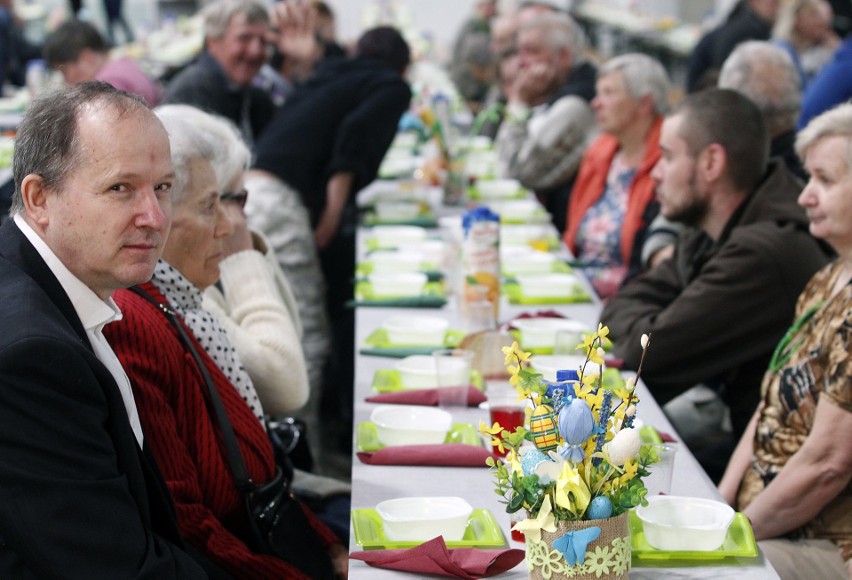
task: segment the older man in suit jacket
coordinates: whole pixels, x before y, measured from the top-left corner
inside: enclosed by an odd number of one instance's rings
[[[114,290],[149,280],[171,224],[169,191],[172,177],[168,135],[142,101],[102,83],[86,83],[35,102],[19,128],[13,170],[16,189],[11,216],[0,230],[0,524],[0,578],[191,578],[206,578],[205,565],[186,552],[175,525],[172,506],[155,464],[149,459],[129,381],[101,332],[104,325],[121,316],[110,296]]]

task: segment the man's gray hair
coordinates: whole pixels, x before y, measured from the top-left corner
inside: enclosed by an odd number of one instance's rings
[[[204,7],[201,12],[204,24],[204,38],[220,38],[224,35],[231,20],[236,14],[244,14],[247,24],[254,24],[260,22],[269,24],[270,20],[269,14],[264,4],[255,0],[218,0]]]
[[[839,105],[815,117],[798,133],[795,145],[796,152],[803,163],[810,149],[820,140],[831,137],[846,137],[847,145],[845,157],[850,170],[852,170],[852,103],[847,102]]]
[[[612,58],[599,68],[598,78],[617,72],[620,73],[626,90],[632,100],[637,101],[646,96],[651,96],[653,103],[654,111],[659,115],[665,114],[669,108],[669,94],[671,87],[669,77],[661,63],[652,57],[639,53],[629,53]]]
[[[537,15],[519,28],[518,33],[533,30],[537,31],[545,38],[545,42],[552,51],[558,51],[566,48],[570,51],[572,60],[577,62],[583,59],[586,46],[584,33],[568,14],[556,12],[548,12]]]
[[[171,151],[171,160],[175,177],[172,186],[172,201],[174,205],[178,205],[184,200],[190,185],[190,175],[189,162],[195,159],[201,159],[210,162],[214,169],[223,163],[228,151],[217,140],[217,135],[206,131],[205,127],[197,125],[194,118],[194,108],[188,105],[165,105],[154,109],[155,113],[162,123],[168,133]]]
[[[214,159],[213,168],[219,188],[223,191],[234,178],[246,171],[250,167],[251,159],[250,150],[243,140],[237,126],[230,120],[220,116],[208,113],[190,105],[164,105],[155,110],[162,117],[180,117],[194,126],[195,130],[204,133],[206,143],[205,148],[210,148]]]
[[[113,113],[117,119],[150,110],[140,97],[121,91],[106,83],[98,81],[91,81],[49,92],[32,102],[17,130],[13,158],[13,178],[15,187],[9,215],[21,214],[24,210],[22,198],[22,182],[27,175],[34,174],[40,176],[44,188],[59,195],[63,183],[80,163],[81,152],[79,148],[79,118],[83,112],[94,110]],[[104,135],[103,139],[109,139],[110,135]]]
[[[740,44],[724,62],[718,81],[718,87],[737,90],[753,101],[761,111],[770,136],[776,136],[789,131],[795,127],[800,111],[802,96],[799,73],[792,59],[784,49],[770,42],[762,41],[748,41]]]

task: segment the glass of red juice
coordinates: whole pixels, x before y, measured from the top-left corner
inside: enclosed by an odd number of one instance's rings
[[[499,403],[495,402],[489,402],[489,410],[491,423],[497,422],[502,428],[511,432],[517,428],[523,426],[525,418],[525,411],[523,405],[515,402],[503,402]],[[506,451],[501,452],[499,448],[495,447],[492,452],[502,457],[506,455]]]

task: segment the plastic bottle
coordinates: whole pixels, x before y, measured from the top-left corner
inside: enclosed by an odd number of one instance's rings
[[[500,288],[499,231],[499,216],[486,207],[479,207],[463,214],[462,219],[463,236],[461,246],[462,272],[461,315],[466,320],[468,316],[468,305],[475,302],[490,301],[494,310],[494,319],[498,321]]]
[[[44,60],[40,59],[34,59],[27,63],[25,78],[25,83],[31,98],[37,97],[42,90],[46,77],[46,65]]]

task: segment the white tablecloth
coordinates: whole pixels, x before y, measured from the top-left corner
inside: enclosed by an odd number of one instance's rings
[[[519,548],[524,545],[511,541],[509,534],[509,517],[495,492],[492,474],[485,468],[378,466],[364,465],[353,455],[352,482],[352,508],[372,508],[381,501],[397,497],[452,495],[462,497],[476,508],[488,508],[504,530],[509,546]],[[412,309],[363,307],[356,312],[355,425],[368,419],[375,405],[364,401],[372,393],[371,386],[375,371],[392,367],[396,359],[357,355],[357,349],[364,344],[365,338],[393,314],[412,313]],[[762,555],[753,559],[740,559],[736,566],[679,567],[661,568],[634,567],[629,578],[712,578],[765,579],[779,577]],[[688,450],[682,445],[676,454],[671,494],[720,499],[715,486]],[[510,306],[505,300],[501,305],[500,320],[507,320],[522,312],[531,312],[541,309],[554,309],[570,317],[596,326],[600,310],[599,303],[556,306]],[[637,391],[640,398],[637,417],[661,431],[677,436],[672,427],[646,388],[641,384]],[[373,568],[358,560],[350,560],[349,578],[376,580],[387,578],[411,578],[415,575]],[[454,412],[454,421],[478,424],[481,420],[488,421],[487,411],[476,408]],[[453,299],[442,309],[426,310],[422,312],[446,317],[458,327],[459,316]],[[527,578],[526,565],[522,564],[498,578]],[[352,531],[350,541],[350,552],[359,551]]]

